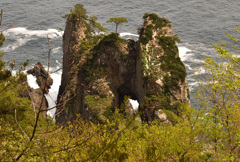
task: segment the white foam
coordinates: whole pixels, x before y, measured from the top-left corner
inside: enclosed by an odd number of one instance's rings
[[[196,82],[187,83],[189,84],[187,85],[191,86],[191,88],[195,87],[200,83]]]
[[[58,91],[59,91],[59,87],[61,83],[61,77],[62,73],[63,72],[59,71],[58,72],[50,74],[50,76],[51,76],[53,80],[53,84],[49,90],[49,95],[46,95],[47,100],[49,105],[49,108],[51,108],[55,106],[56,106]],[[53,117],[55,113],[56,109],[56,108],[48,111],[48,113],[49,115]]]
[[[196,69],[194,74],[197,75],[203,74],[207,73],[206,69],[203,67],[198,67],[198,69]]]
[[[11,28],[3,32],[5,36],[11,39],[16,40],[9,43],[8,46],[2,48],[1,51],[5,52],[9,52],[13,51],[17,48],[26,44],[29,41],[38,39],[36,38],[38,37],[47,38],[47,34],[49,38],[55,38],[62,37],[63,35],[63,31],[59,31],[56,29],[38,30],[30,30],[24,27],[17,27],[15,28]],[[55,52],[57,52],[56,50]]]
[[[7,46],[2,48],[1,51],[5,52],[9,51],[7,52],[13,51],[17,48],[26,44],[28,41],[33,40],[35,39],[31,38],[23,38],[19,37],[21,38],[16,38],[16,42],[10,43],[11,44]]]
[[[193,51],[185,47],[181,46],[178,47],[179,51],[179,57],[180,57],[182,61],[186,61],[188,58],[188,57],[192,55],[192,53],[189,53]]]
[[[120,32],[120,37],[128,36],[132,36],[139,37],[139,35],[125,32],[121,33]]]
[[[63,31],[60,31],[56,29],[39,30],[30,30],[24,27],[18,27],[14,28],[11,28],[5,31],[4,32],[4,33],[6,36],[14,34],[15,35],[23,35],[27,37],[29,36],[46,37],[47,35],[51,38],[54,38],[63,36]]]
[[[61,62],[60,64],[58,60],[56,60],[56,63],[61,66]]]
[[[36,77],[30,74],[31,75],[27,75],[27,81],[30,87],[34,89],[40,88],[39,87],[36,81]]]
[[[60,52],[62,48],[63,47],[58,47],[54,48],[51,50],[52,54],[55,54]]]
[[[134,110],[136,111],[138,109],[139,105],[138,101],[136,100],[129,99],[129,100],[132,105]]]
[[[191,62],[194,63],[198,63],[196,64],[203,63],[204,63],[204,60],[196,59],[192,59],[191,57]]]
[[[183,64],[190,70],[192,70],[191,66],[187,64]]]

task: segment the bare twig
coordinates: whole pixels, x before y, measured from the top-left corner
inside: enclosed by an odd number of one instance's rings
[[[5,31],[15,26],[11,25],[10,26],[0,31],[1,32]]]

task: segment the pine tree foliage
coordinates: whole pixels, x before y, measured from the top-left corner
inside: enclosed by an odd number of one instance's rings
[[[123,17],[113,17],[115,18],[110,18],[107,22],[115,23],[116,27],[116,29],[115,33],[117,33],[118,26],[123,23],[128,23],[127,19]]]

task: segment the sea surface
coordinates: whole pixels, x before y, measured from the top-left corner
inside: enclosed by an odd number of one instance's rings
[[[50,107],[54,105],[61,79],[61,71],[53,72],[62,67],[62,37],[65,26],[65,20],[61,17],[67,14],[73,8],[75,4],[80,3],[84,5],[89,15],[98,17],[98,21],[112,33],[114,30],[114,25],[106,22],[110,17],[125,17],[129,23],[121,25],[118,30],[123,38],[130,38],[138,40],[137,28],[142,26],[144,13],[156,13],[161,17],[165,17],[172,22],[174,33],[178,35],[182,42],[178,44],[179,50],[179,54],[186,67],[188,74],[187,80],[193,92],[198,87],[196,80],[193,79],[193,69],[197,66],[202,67],[201,63],[204,59],[203,54],[209,57],[219,60],[218,56],[210,43],[224,42],[228,40],[224,32],[235,34],[235,28],[239,27],[240,17],[240,0],[174,0],[122,0],[67,0],[0,0],[0,9],[3,9],[3,24],[0,28],[0,31],[13,24],[13,28],[4,31],[6,38],[4,46],[0,48],[5,54],[3,59],[9,61],[16,59],[17,63],[26,61],[28,58],[30,61],[30,69],[36,62],[40,61],[47,67],[48,44],[47,35],[50,37],[51,57],[51,75],[54,80],[54,84],[50,90],[50,96],[47,96],[50,102]],[[34,76],[29,75],[28,80],[31,86],[37,88]],[[197,104],[191,92],[191,103],[196,106]],[[200,73],[206,73],[203,69]],[[48,113],[53,115],[54,111]]]

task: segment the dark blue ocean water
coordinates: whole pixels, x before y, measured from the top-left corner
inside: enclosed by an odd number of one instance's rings
[[[86,0],[43,0],[39,1],[33,0],[0,0],[0,7],[4,12],[3,19],[4,17],[3,25],[0,29],[4,29],[12,23],[15,27],[4,32],[7,39],[4,46],[0,50],[5,52],[4,60],[11,60],[15,58],[18,62],[30,59],[30,65],[34,65],[38,60],[47,65],[47,57],[48,51],[47,34],[51,37],[50,44],[52,49],[51,56],[51,69],[53,70],[61,67],[62,59],[62,32],[58,29],[64,29],[65,25],[65,21],[62,17],[77,3],[82,3],[90,16],[97,16],[104,27],[108,28],[110,32],[114,31],[114,26],[105,22],[111,17],[126,17],[129,23],[119,27],[119,32],[126,37],[137,39],[137,36],[131,36],[131,34],[137,34],[137,28],[143,25],[142,17],[146,12],[150,13],[154,12],[161,17],[165,17],[172,22],[174,33],[180,37],[182,43],[178,44],[179,48],[180,56],[185,65],[188,72],[188,81],[190,86],[194,89],[197,85],[195,81],[191,78],[192,74],[192,69],[197,65],[201,67],[200,62],[204,60],[202,54],[212,57],[217,58],[217,54],[210,44],[228,40],[224,33],[226,31],[233,34],[235,27],[239,27],[240,9],[240,1],[238,0],[184,0],[170,0],[166,1],[150,0]],[[53,88],[52,93],[57,93],[61,72],[52,74],[56,81],[57,80]],[[190,100],[194,103],[193,99]]]

